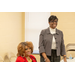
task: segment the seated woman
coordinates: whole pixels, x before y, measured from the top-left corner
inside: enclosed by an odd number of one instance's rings
[[[33,46],[32,42],[21,42],[18,46],[18,50],[16,62],[37,62],[35,57],[32,55],[31,54],[33,51]]]

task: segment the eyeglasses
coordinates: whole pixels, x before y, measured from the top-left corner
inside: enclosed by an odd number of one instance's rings
[[[25,50],[32,49],[30,48],[25,48]]]
[[[49,21],[52,23],[56,22],[57,23],[59,21]]]

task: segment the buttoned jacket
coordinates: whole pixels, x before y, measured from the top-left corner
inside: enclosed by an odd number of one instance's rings
[[[53,36],[54,36],[56,43],[56,51],[57,49],[56,53],[57,51],[57,56],[61,56],[59,55],[63,56],[61,55],[66,55],[64,41],[63,36],[63,32],[59,30],[56,28],[56,34],[52,35],[54,34],[51,34],[51,33],[49,29],[49,26],[48,28],[41,31],[39,38],[39,53],[41,53],[45,52],[47,54],[45,55],[51,56],[51,53],[52,41]]]

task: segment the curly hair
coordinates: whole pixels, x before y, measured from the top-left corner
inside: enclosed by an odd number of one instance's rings
[[[25,46],[26,46],[30,48],[31,48],[31,54],[33,51],[33,46],[32,42],[21,42],[18,46],[17,48],[18,50],[17,56],[25,56]]]

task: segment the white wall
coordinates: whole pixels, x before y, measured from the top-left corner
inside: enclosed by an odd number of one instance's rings
[[[47,28],[49,26],[48,23],[48,19],[50,15],[50,12],[25,12],[25,41],[31,41],[32,42],[34,46],[34,50],[37,51],[38,51],[39,37],[41,30]]]

